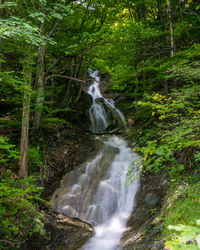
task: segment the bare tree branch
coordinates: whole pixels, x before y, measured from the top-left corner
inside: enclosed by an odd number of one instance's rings
[[[61,19],[56,22],[54,22],[53,26],[49,33],[49,38],[50,38],[56,29],[63,20],[65,18]]]
[[[46,76],[45,83],[46,83],[48,79],[52,78],[53,77],[57,77],[69,79],[74,81],[82,83],[86,83],[86,80],[82,80],[67,76],[66,76],[55,74],[56,75],[51,75],[47,77]]]

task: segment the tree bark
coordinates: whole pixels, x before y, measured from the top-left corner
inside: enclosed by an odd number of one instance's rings
[[[39,48],[38,55],[38,59],[36,75],[36,100],[35,111],[34,124],[34,128],[38,130],[40,128],[41,124],[41,118],[44,102],[44,88],[45,70],[45,65],[44,61],[45,55],[45,49],[46,49],[45,45],[41,45]],[[44,35],[44,24],[41,24],[41,35]]]
[[[168,96],[168,81],[165,79],[163,82],[163,90],[165,95]]]
[[[32,73],[31,66],[29,59],[24,63],[24,93],[23,106],[22,119],[21,134],[20,149],[20,153],[19,172],[19,176],[22,178],[26,178],[28,175],[28,165],[27,167],[28,159],[28,144],[29,130],[30,110],[31,90]]]
[[[169,13],[170,27],[170,33],[171,49],[171,55],[174,56],[175,52],[175,44],[174,37],[173,22],[173,13],[172,0],[168,0],[169,9]]]
[[[171,56],[173,57],[176,51],[176,48],[174,36],[174,32],[173,28],[174,22],[173,18],[174,14],[173,11],[172,0],[168,0],[169,7],[169,11],[170,27],[170,32],[171,48]],[[177,88],[178,83],[176,79],[175,80],[174,78],[173,83],[174,88]]]
[[[3,40],[4,39],[0,38],[0,73],[2,70],[2,64],[1,60],[2,50],[2,46]],[[3,11],[4,10],[0,9],[0,14],[1,18],[3,15]],[[4,3],[4,1],[0,0],[0,5]]]
[[[0,73],[2,70],[2,64],[1,60],[2,52],[2,43],[3,41],[1,37],[0,40]]]
[[[20,151],[20,155],[19,172],[19,176],[22,178],[26,178],[28,175],[28,169],[27,165],[28,159],[28,145],[29,127],[30,108],[30,94],[25,93],[24,95],[23,108],[22,121],[21,134]]]

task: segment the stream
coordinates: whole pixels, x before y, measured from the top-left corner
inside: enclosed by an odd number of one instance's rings
[[[60,187],[56,191],[51,199],[54,209],[71,217],[76,217],[88,222],[94,226],[95,232],[94,236],[83,246],[82,250],[113,250],[120,249],[120,238],[125,230],[127,221],[134,207],[134,199],[139,185],[139,171],[135,168],[135,176],[138,176],[132,184],[128,185],[125,184],[127,171],[131,163],[138,159],[138,155],[132,151],[132,149],[128,147],[128,143],[121,137],[111,135],[106,137],[102,136],[96,137],[96,141],[101,145],[101,148],[93,159],[88,160],[73,171],[65,175],[61,182]],[[123,125],[125,121],[123,114],[116,108],[113,100],[104,98],[101,93],[99,87],[99,83],[100,79],[98,75],[98,71],[95,71],[90,74],[94,80],[91,86],[89,87],[88,92],[93,98],[93,103],[89,111],[91,124],[90,129],[92,133],[98,133],[106,130],[110,124],[108,112],[112,112],[117,118],[117,122]]]

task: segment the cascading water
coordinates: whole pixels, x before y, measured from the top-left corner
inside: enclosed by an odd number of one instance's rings
[[[126,223],[134,205],[134,199],[139,183],[138,177],[131,185],[125,185],[126,176],[127,170],[132,162],[138,159],[138,155],[132,152],[131,148],[128,147],[125,140],[116,136],[110,136],[105,139],[99,139],[102,144],[102,148],[98,154],[90,161],[83,164],[73,172],[66,174],[61,183],[61,187],[55,192],[52,198],[52,202],[55,209],[71,217],[77,217],[90,223],[95,227],[95,236],[81,249],[84,250],[113,250],[120,249],[120,238],[125,229]],[[91,115],[92,131],[104,131],[109,124],[107,119],[105,110],[95,107],[95,112],[90,109]],[[98,85],[99,80],[97,70],[90,75],[96,79],[88,91],[93,97],[93,101],[98,98],[103,98],[105,102],[111,103],[112,109],[115,109],[114,103],[102,97]],[[119,110],[115,111],[123,121],[124,118]],[[135,168],[135,176],[139,176],[138,170]]]
[[[106,112],[103,106],[99,103],[97,102],[100,98],[103,102],[108,108],[109,109],[115,113],[123,125],[125,123],[125,119],[122,113],[116,107],[115,109],[114,101],[111,99],[107,99],[103,97],[100,91],[99,87],[99,83],[100,79],[98,75],[99,71],[98,70],[91,73],[90,72],[90,76],[95,79],[94,80],[93,84],[89,87],[88,92],[92,97],[93,99],[93,103],[89,111],[91,124],[90,130],[94,133],[99,133],[97,132],[105,131],[109,125],[109,123]]]

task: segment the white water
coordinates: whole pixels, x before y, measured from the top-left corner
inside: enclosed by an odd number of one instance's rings
[[[127,221],[134,207],[134,200],[139,184],[139,172],[136,167],[135,172],[136,180],[131,184],[127,186],[125,183],[126,179],[126,174],[130,164],[138,159],[138,155],[133,153],[132,149],[128,147],[127,142],[123,139],[116,136],[111,136],[102,140],[102,147],[99,153],[91,160],[83,164],[74,171],[67,174],[63,179],[61,183],[61,187],[55,192],[52,198],[54,209],[71,217],[77,217],[90,223],[95,227],[95,234],[81,250],[116,250],[120,249],[120,239],[125,229]],[[107,120],[106,112],[100,104],[95,103],[95,99],[102,98],[112,107],[123,121],[124,118],[120,111],[116,109],[112,100],[108,100],[102,97],[99,88],[99,81],[98,72],[96,71],[90,74],[95,79],[94,83],[90,87],[88,91],[92,96],[94,101],[91,113],[91,122],[93,131],[104,131],[109,124]]]
[[[97,217],[97,221],[101,222],[95,226],[95,236],[81,249],[86,250],[113,250],[120,249],[120,239],[122,234],[125,230],[127,220],[130,214],[133,209],[134,203],[134,198],[140,181],[137,180],[127,187],[125,184],[127,170],[130,165],[133,161],[138,159],[138,156],[129,148],[124,140],[115,136],[108,139],[105,143],[113,147],[117,147],[119,150],[119,152],[105,174],[105,177],[101,181],[98,189],[94,197],[94,204],[92,204],[94,210],[98,212]],[[138,176],[138,172],[136,168],[135,175]]]
[[[105,131],[109,125],[107,115],[103,106],[97,103],[97,99],[101,98],[107,107],[111,110],[115,112],[121,121],[122,124],[125,124],[125,120],[124,116],[121,112],[121,111],[116,108],[115,107],[114,101],[111,99],[107,99],[103,97],[100,91],[99,86],[100,77],[98,76],[99,72],[98,70],[91,73],[90,72],[90,76],[95,79],[94,80],[93,84],[89,87],[88,92],[92,97],[93,99],[93,103],[89,111],[91,124],[90,130],[94,133],[99,133],[97,132]]]
[[[125,185],[127,171],[130,165],[133,161],[138,159],[138,157],[131,149],[127,147],[127,144],[124,140],[117,137],[111,137],[106,141],[104,143],[112,147],[116,147],[119,149],[119,153],[115,157],[108,169],[105,173],[105,177],[100,181],[99,186],[94,196],[93,202],[88,209],[92,208],[92,214],[98,213],[95,216],[98,223],[95,227],[95,236],[81,249],[86,250],[113,250],[120,249],[120,239],[125,229],[127,220],[133,209],[134,203],[134,199],[139,183],[138,179],[129,186]],[[99,87],[100,78],[98,76],[99,71],[95,71],[89,75],[95,79],[92,85],[89,87],[88,92],[93,98],[93,103],[90,109],[91,131],[95,132],[104,130],[109,126],[103,105],[101,107],[101,111],[95,100],[99,98],[103,98],[104,102],[110,109],[115,111],[121,120],[123,125],[125,123],[125,119],[123,115],[119,110],[115,108],[114,101],[111,99],[107,99],[102,96]],[[135,176],[139,176],[137,168],[135,169]],[[101,120],[104,126],[98,126]]]
[[[134,199],[139,183],[138,179],[130,185],[125,185],[127,170],[132,162],[138,159],[138,155],[133,152],[127,145],[125,140],[116,136],[112,136],[103,140],[103,145],[100,153],[99,153],[90,161],[83,164],[77,169],[64,177],[61,183],[61,187],[54,194],[52,201],[55,209],[71,217],[77,217],[90,223],[95,227],[95,236],[81,249],[86,250],[113,250],[120,249],[119,245],[121,236],[125,229],[127,220],[134,206]],[[137,168],[135,170],[135,176],[139,176]]]

